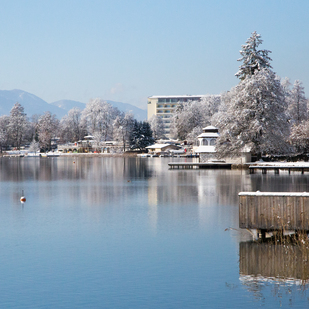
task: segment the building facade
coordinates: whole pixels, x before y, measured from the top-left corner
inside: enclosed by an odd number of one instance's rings
[[[148,113],[147,117],[148,121],[154,114],[162,118],[164,125],[165,135],[170,138],[170,131],[171,119],[176,108],[178,104],[190,101],[199,101],[208,95],[176,95],[174,96],[152,96],[148,97],[147,111]]]

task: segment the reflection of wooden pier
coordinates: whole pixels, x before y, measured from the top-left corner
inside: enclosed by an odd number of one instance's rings
[[[168,163],[169,167],[169,168],[174,169],[231,169],[231,164],[227,163],[221,163],[213,162],[205,163],[201,163],[175,162],[171,162],[173,163]]]
[[[288,280],[300,280],[305,283],[309,278],[309,267],[308,269],[309,249],[304,248],[306,246],[297,246],[295,245],[285,246],[281,244],[249,242],[243,242],[239,244],[239,272],[241,277],[246,281],[246,275],[249,282],[253,279],[262,280],[279,280],[283,281]]]
[[[263,238],[266,232],[279,230],[286,231],[299,231],[297,230],[309,231],[309,193],[281,192],[239,192],[239,227],[245,229],[249,229],[254,233],[257,238],[261,234]]]

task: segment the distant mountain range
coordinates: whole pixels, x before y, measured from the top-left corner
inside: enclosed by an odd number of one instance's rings
[[[9,115],[10,111],[15,103],[18,102],[23,106],[26,113],[28,117],[35,114],[42,114],[47,111],[49,111],[54,114],[60,119],[72,108],[77,107],[83,110],[87,104],[81,102],[70,100],[62,100],[50,103],[48,103],[42,99],[32,94],[22,90],[14,90],[0,90],[0,115]],[[127,103],[117,102],[105,100],[113,106],[124,112],[128,112],[131,111],[136,119],[140,121],[147,119],[147,111]]]

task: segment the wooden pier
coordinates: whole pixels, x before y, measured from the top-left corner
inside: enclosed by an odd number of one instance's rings
[[[300,171],[303,175],[305,171],[309,171],[309,165],[302,165],[304,166],[299,165],[295,166],[296,165],[290,165],[286,164],[288,165],[251,165],[249,166],[249,170],[250,174],[254,174],[257,170],[261,170],[262,172],[262,174],[267,174],[267,171],[272,170],[273,170],[275,174],[279,174],[279,170],[288,170],[289,175],[291,172],[292,171]]]
[[[301,193],[291,192],[239,192],[239,227],[243,229],[250,229],[255,238],[259,238],[259,236],[265,237],[265,233],[279,230],[288,233],[291,231],[309,231],[309,193],[305,192]]]
[[[172,169],[231,169],[231,165],[233,164],[225,163],[217,163],[213,162],[207,163],[201,163],[175,162],[170,162],[172,163],[168,163],[169,168]]]

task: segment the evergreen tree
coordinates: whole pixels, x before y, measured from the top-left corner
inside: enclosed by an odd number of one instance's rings
[[[142,136],[140,143],[140,149],[145,149],[146,147],[151,145],[154,144],[155,141],[153,137],[153,132],[152,132],[150,124],[146,121],[143,121],[141,124],[141,138]]]
[[[216,118],[216,124],[220,130],[220,136],[217,141],[216,148],[220,157],[231,156],[236,156],[246,148],[259,157],[263,154],[279,154],[286,153],[289,148],[286,140],[289,135],[289,130],[288,119],[285,112],[284,92],[280,82],[273,72],[267,69],[263,69],[250,76],[248,76],[229,92],[222,96],[223,105],[221,106],[220,111]]]
[[[273,67],[269,64],[272,59],[267,55],[272,52],[268,50],[259,50],[258,47],[263,41],[261,38],[261,35],[254,31],[251,36],[246,42],[246,44],[242,46],[240,53],[242,57],[237,60],[242,62],[242,64],[239,68],[239,71],[235,74],[240,80],[244,80],[248,76],[252,76],[255,72],[265,68],[270,69]]]
[[[296,80],[290,93],[289,100],[289,104],[288,108],[289,114],[293,123],[296,123],[297,125],[301,122],[307,120],[308,116],[307,111],[307,100],[305,96],[305,93],[304,88],[301,81],[297,80]]]
[[[146,148],[148,146],[154,143],[154,138],[152,137],[152,133],[151,128],[148,122],[144,121],[145,122],[139,122],[136,120],[134,120],[132,132],[130,138],[130,148],[133,149],[137,149],[142,150]]]

